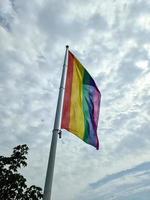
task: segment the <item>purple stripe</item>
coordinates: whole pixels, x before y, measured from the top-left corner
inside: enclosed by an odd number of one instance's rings
[[[85,113],[85,121],[86,131],[89,131],[85,134],[87,135],[86,142],[94,146],[98,149],[99,148],[99,144],[97,134],[98,116],[99,112],[100,98],[100,94],[96,87],[95,87],[92,85],[85,85],[84,88],[85,91],[86,89],[86,94],[84,103],[85,102],[87,106],[86,107],[88,108],[88,112]]]
[[[95,94],[93,95],[94,109],[94,127],[97,140],[97,146],[99,150],[99,142],[97,134],[97,130],[99,115],[100,109],[101,95],[100,91],[96,89],[94,90]]]

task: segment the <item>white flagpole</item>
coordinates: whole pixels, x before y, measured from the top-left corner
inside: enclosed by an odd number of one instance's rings
[[[47,169],[46,178],[45,182],[44,193],[43,200],[51,200],[51,196],[52,184],[54,168],[55,158],[56,151],[57,141],[58,134],[61,134],[60,125],[61,120],[62,106],[63,101],[64,93],[65,86],[66,76],[68,57],[68,50],[69,46],[66,46],[66,50],[64,59],[64,63],[63,67],[61,80],[60,85],[58,98],[56,111],[54,125],[53,133],[52,138],[50,151],[48,164]]]

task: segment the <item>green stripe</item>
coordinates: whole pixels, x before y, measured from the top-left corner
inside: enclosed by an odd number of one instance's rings
[[[82,88],[83,92],[83,106],[84,120],[85,128],[83,141],[84,140],[87,144],[88,142],[89,127],[88,124],[87,119],[91,118],[90,117],[89,109],[88,105],[86,101],[87,98],[90,98],[87,96],[89,96],[87,88],[87,86],[88,85],[84,84],[87,80],[88,81],[89,76],[88,75],[85,69],[84,71],[83,84]]]

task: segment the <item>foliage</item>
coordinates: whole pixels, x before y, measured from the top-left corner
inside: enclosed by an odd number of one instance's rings
[[[42,199],[42,189],[39,187],[33,185],[30,187],[28,187],[26,183],[26,179],[19,173],[18,174],[18,169],[22,167],[26,167],[27,165],[27,160],[26,156],[28,152],[28,148],[29,149],[25,143],[24,145],[20,145],[14,148],[13,151],[12,155],[9,157],[0,156],[0,199],[3,200],[38,200]]]

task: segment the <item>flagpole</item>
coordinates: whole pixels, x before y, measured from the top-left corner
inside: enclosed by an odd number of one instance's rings
[[[60,135],[61,130],[60,129],[60,124],[61,118],[62,106],[64,94],[65,84],[67,67],[68,55],[68,50],[69,46],[66,46],[66,48],[62,73],[60,85],[58,98],[56,112],[55,116],[54,127],[52,135],[52,139],[51,144],[49,157],[47,169],[46,178],[45,182],[44,191],[43,200],[51,200],[52,183],[53,179],[54,166],[55,162],[55,158],[57,143],[57,138],[59,133]]]

